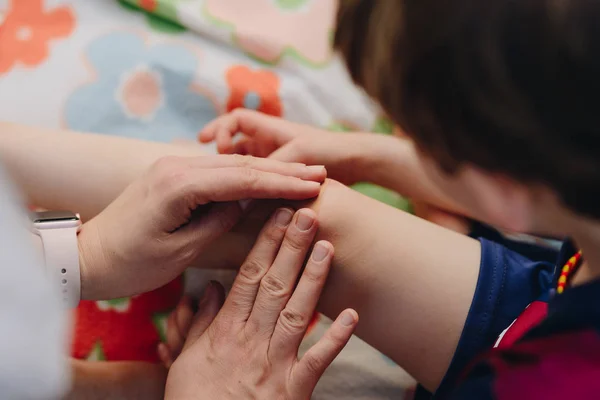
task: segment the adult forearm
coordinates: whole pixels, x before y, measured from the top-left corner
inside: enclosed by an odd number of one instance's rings
[[[384,205],[355,192],[336,182],[328,181],[319,199],[308,205],[318,211],[320,228],[318,238],[330,241],[335,247],[334,264],[319,306],[320,311],[332,318],[346,307],[356,308],[361,318],[357,333],[360,337],[393,359],[429,388],[435,388],[445,372],[453,354],[469,309],[478,275],[480,251],[478,242]],[[204,259],[204,267],[238,267],[252,244],[268,209],[260,209],[234,232],[217,243]]]
[[[66,131],[48,130],[5,123],[0,123],[0,159],[29,201],[37,206],[53,209],[69,209],[79,212],[84,219],[90,219],[103,209],[131,182],[143,172],[156,160],[166,155],[194,156],[203,154],[197,145],[187,146],[163,144],[103,135],[85,134]]]

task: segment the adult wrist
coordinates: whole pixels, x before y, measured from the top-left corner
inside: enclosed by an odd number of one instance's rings
[[[81,300],[98,300],[111,298],[106,291],[106,287],[101,283],[106,264],[106,258],[100,248],[101,244],[100,237],[96,227],[88,221],[82,226],[78,236],[79,259],[81,282]]]

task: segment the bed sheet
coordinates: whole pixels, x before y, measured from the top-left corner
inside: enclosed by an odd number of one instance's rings
[[[250,108],[295,121],[342,131],[355,129],[391,133],[390,124],[360,90],[353,86],[342,63],[331,51],[330,42],[336,3],[332,0],[0,0],[0,119],[37,126],[63,128],[167,142],[180,139],[193,140],[204,125],[218,115],[237,107]],[[409,396],[412,380],[400,368],[355,337],[320,383],[313,398],[376,399],[403,398]],[[401,198],[373,187],[360,187],[364,191],[400,207],[407,207]],[[318,327],[305,341],[304,347],[314,343],[329,322],[323,318]],[[2,29],[17,24],[13,35],[8,35]]]

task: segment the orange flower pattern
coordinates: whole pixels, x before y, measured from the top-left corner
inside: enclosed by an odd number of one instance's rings
[[[42,0],[11,0],[4,14],[4,21],[0,25],[0,74],[8,73],[15,65],[20,63],[28,67],[34,67],[45,61],[49,54],[49,45],[52,40],[67,37],[73,32],[75,25],[75,17],[70,7],[66,6],[59,7],[46,11],[43,6]]]
[[[230,90],[230,94],[227,103],[227,112],[231,111],[237,108],[247,108],[256,110],[266,114],[277,116],[281,116],[283,112],[283,106],[279,95],[280,83],[278,76],[273,72],[266,70],[261,70],[255,71],[244,65],[237,65],[226,71],[226,80]]]

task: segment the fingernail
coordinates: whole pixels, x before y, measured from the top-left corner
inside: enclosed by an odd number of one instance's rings
[[[238,203],[242,211],[246,211],[251,204],[253,200],[251,199],[246,199],[242,200],[239,200]]]
[[[313,251],[312,256],[313,260],[317,262],[321,262],[322,261],[328,256],[329,252],[329,248],[321,243],[317,243]]]
[[[290,210],[285,208],[283,209],[279,209],[277,212],[276,219],[275,217],[276,224],[283,227],[288,226],[291,221],[293,217],[293,212]]]
[[[305,231],[309,230],[312,226],[314,222],[314,217],[306,212],[302,212],[302,210],[298,215],[297,222],[296,220],[296,225],[301,231]]]
[[[341,316],[340,321],[343,326],[347,326],[347,327],[351,326],[356,322],[354,314],[350,311],[345,311]]]
[[[310,172],[317,173],[321,173],[325,172],[325,166],[321,165],[315,165],[313,166],[307,166],[307,168]]]

